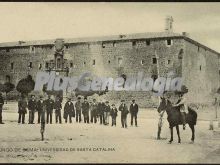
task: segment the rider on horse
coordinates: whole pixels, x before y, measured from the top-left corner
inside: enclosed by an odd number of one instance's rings
[[[174,107],[178,107],[179,105],[182,120],[183,124],[183,130],[185,130],[186,118],[186,114],[188,110],[188,107],[186,102],[186,98],[183,92],[182,91],[179,95],[179,100],[177,102],[174,106]]]

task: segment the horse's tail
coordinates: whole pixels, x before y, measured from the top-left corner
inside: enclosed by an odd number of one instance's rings
[[[191,108],[190,107],[188,108],[189,114],[193,115],[192,116],[192,124],[195,125],[196,125],[197,121],[197,112]]]

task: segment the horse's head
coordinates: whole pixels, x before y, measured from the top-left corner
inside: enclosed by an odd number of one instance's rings
[[[165,110],[167,107],[167,103],[165,98],[163,97],[159,98],[161,99],[160,103],[157,109],[158,112],[160,113],[160,112]]]

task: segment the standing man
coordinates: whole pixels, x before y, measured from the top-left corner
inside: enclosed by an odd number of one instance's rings
[[[25,124],[25,115],[27,112],[28,105],[26,100],[25,96],[21,96],[21,98],[18,102],[18,112],[19,114],[18,123],[21,123],[22,120],[22,124]]]
[[[121,105],[119,107],[119,111],[121,111],[121,120],[122,128],[127,128],[127,115],[129,112],[127,107],[125,103],[125,100],[121,100]]]
[[[89,104],[86,97],[85,96],[84,101],[82,104],[82,113],[84,117],[84,123],[89,123]]]
[[[72,123],[72,117],[75,117],[75,114],[74,105],[71,100],[71,98],[68,98],[68,100],[65,105],[64,108],[64,115],[63,116],[65,120],[65,122],[66,124],[69,116],[69,122]]]
[[[40,96],[40,98],[37,103],[38,119],[38,125],[41,121],[41,114],[43,111],[43,104],[44,106],[43,96]]]
[[[93,99],[93,103],[91,103],[91,112],[90,110],[91,117],[91,123],[93,123],[93,119],[95,124],[97,121],[97,116],[98,106],[96,102],[96,99]]]
[[[46,111],[47,117],[47,121],[46,121],[48,125],[50,119],[50,124],[52,124],[52,115],[54,107],[54,102],[51,98],[51,95],[48,95],[48,99],[46,100],[45,101]]]
[[[100,118],[100,124],[104,124],[105,123],[104,120],[104,109],[105,105],[103,101],[102,101],[98,103],[98,114]]]
[[[58,118],[59,120],[60,125],[62,123],[61,116],[62,103],[60,98],[59,98],[57,95],[56,100],[54,104],[55,114],[55,118],[57,124],[58,122]]]
[[[139,108],[137,104],[136,105],[135,100],[132,100],[132,104],[130,106],[131,122],[131,126],[133,126],[133,119],[135,119],[135,125],[137,128],[137,116]]]
[[[2,96],[2,93],[0,93],[0,124],[4,124],[2,121],[2,113],[4,102],[4,100]]]
[[[34,119],[36,108],[37,102],[36,104],[35,95],[31,95],[31,98],[28,102],[29,116],[29,123],[27,124],[34,124]]]
[[[115,125],[116,127],[116,123],[117,113],[118,111],[115,105],[116,104],[112,104],[112,106],[110,114],[112,118],[112,126]]]
[[[111,108],[109,104],[109,101],[106,101],[105,108],[104,109],[104,113],[105,123],[103,124],[108,125],[109,123],[109,119]]]
[[[77,100],[76,104],[75,102],[76,114],[76,122],[79,122],[80,124],[81,120],[81,116],[82,108],[81,97],[78,97]]]

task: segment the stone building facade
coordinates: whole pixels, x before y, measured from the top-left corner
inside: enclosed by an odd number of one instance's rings
[[[166,23],[166,32],[147,33],[111,36],[91,38],[61,39],[37,41],[20,41],[0,44],[0,83],[7,81],[17,84],[19,80],[25,77],[29,74],[35,79],[37,71],[47,71],[54,70],[59,74],[71,76],[76,76],[86,71],[90,71],[99,76],[106,76],[115,78],[122,75],[134,75],[141,71],[145,73],[145,77],[150,77],[157,78],[158,74],[166,77],[169,72],[173,72],[175,76],[183,76],[183,83],[189,88],[189,96],[193,102],[204,102],[219,86],[219,53],[193,40],[185,33],[181,34],[173,33],[169,18]],[[117,101],[122,98],[129,100],[135,98],[141,106],[146,107],[154,106],[158,103],[158,99],[153,96],[151,92],[146,92],[122,91],[118,92],[110,91],[105,97],[112,100]]]

